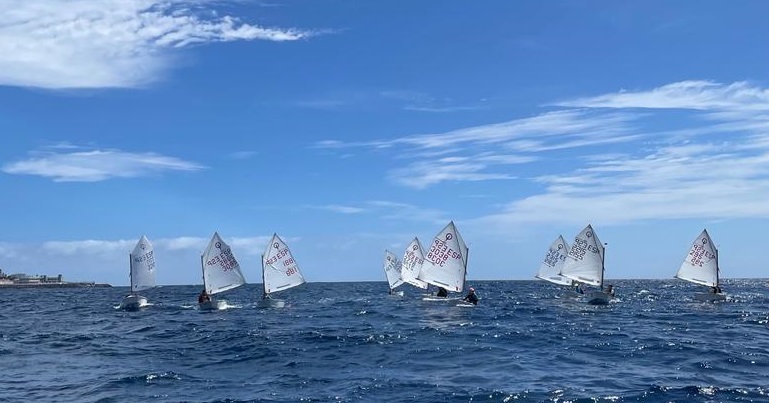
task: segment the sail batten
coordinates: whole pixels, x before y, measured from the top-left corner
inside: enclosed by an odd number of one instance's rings
[[[459,292],[463,292],[466,272],[468,247],[458,232],[452,220],[448,225],[435,236],[428,252],[425,256],[424,263],[419,275],[419,279],[428,283],[445,288],[449,291]]]
[[[146,236],[142,236],[137,243],[133,251],[129,254],[130,260],[130,268],[131,290],[133,292],[149,289],[155,287],[155,267],[154,248]]]

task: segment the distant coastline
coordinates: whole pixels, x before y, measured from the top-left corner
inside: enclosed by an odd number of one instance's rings
[[[0,288],[70,288],[93,287],[112,287],[112,285],[106,283],[84,282],[50,282],[48,283],[0,283]]]
[[[68,288],[91,287],[111,287],[111,284],[91,282],[70,282],[64,281],[61,274],[56,276],[40,275],[29,275],[22,273],[7,275],[0,268],[0,288]]]

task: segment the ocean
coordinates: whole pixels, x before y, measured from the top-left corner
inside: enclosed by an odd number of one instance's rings
[[[577,300],[555,298],[559,287],[539,281],[468,281],[482,299],[477,307],[462,307],[453,302],[422,301],[422,291],[404,285],[404,297],[388,296],[386,282],[309,283],[276,295],[287,301],[286,308],[261,310],[254,306],[261,293],[260,284],[251,284],[223,293],[231,308],[216,312],[200,312],[195,301],[201,286],[162,286],[143,293],[153,305],[136,313],[115,309],[128,287],[60,289],[0,289],[0,401],[7,402],[599,402],[769,402],[769,283],[764,279],[727,279],[722,288],[731,297],[724,303],[691,302],[691,295],[701,288],[678,280],[616,280],[617,299],[607,306],[589,306]]]

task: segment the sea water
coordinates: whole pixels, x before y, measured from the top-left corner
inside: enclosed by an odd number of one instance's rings
[[[470,281],[482,299],[477,307],[457,306],[456,301],[422,301],[422,291],[404,285],[405,296],[390,296],[385,282],[345,283],[309,283],[276,295],[287,302],[282,309],[258,309],[255,304],[261,293],[260,285],[251,284],[223,293],[231,308],[216,312],[200,312],[195,301],[201,286],[163,286],[144,293],[154,305],[135,313],[115,309],[128,288],[30,289],[0,289],[0,400],[12,402],[553,402],[769,402],[769,288],[766,280],[727,280],[722,288],[730,297],[726,303],[694,303],[690,297],[702,288],[680,281],[614,280],[618,297],[608,306],[587,306],[584,301],[557,298],[559,287],[540,281]]]

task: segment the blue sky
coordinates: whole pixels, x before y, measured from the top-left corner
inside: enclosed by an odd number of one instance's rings
[[[561,233],[568,242],[589,222],[607,245],[607,278],[672,278],[693,240],[705,227],[719,246],[723,277],[768,277],[769,270],[760,257],[769,216],[769,27],[764,21],[769,4],[757,1],[731,5],[715,1],[664,2],[362,1],[318,1],[0,0],[0,39],[0,268],[12,273],[63,274],[66,279],[128,284],[127,255],[142,234],[155,244],[159,284],[200,284],[199,256],[215,230],[230,244],[249,282],[260,282],[259,254],[274,231],[289,244],[307,281],[385,280],[381,262],[385,248],[400,254],[415,235],[425,244],[452,219],[470,247],[468,279],[531,279],[550,244]]]

